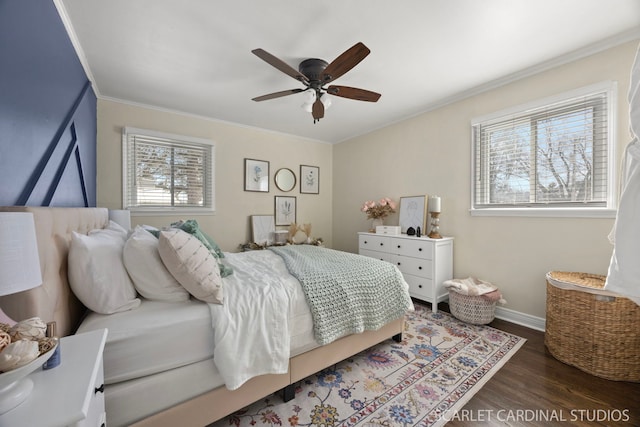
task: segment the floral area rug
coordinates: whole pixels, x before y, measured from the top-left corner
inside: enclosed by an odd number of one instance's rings
[[[396,343],[390,339],[303,380],[296,385],[295,399],[285,403],[273,394],[217,422],[215,426],[404,426],[442,426],[501,368],[526,340],[490,327],[466,324],[441,311],[434,314],[426,306],[416,305],[416,310],[407,315],[402,343]]]

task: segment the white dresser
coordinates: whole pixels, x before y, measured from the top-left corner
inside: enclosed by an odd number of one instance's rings
[[[394,263],[402,273],[409,286],[409,292],[412,297],[431,303],[433,312],[437,312],[437,303],[448,299],[448,290],[443,286],[443,282],[453,277],[453,237],[447,237],[436,239],[403,235],[388,235],[359,232],[359,254]]]

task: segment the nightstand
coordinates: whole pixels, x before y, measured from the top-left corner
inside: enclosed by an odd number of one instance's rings
[[[28,398],[22,404],[0,416],[0,426],[28,426],[51,427],[65,426],[98,427],[107,425],[104,402],[103,350],[108,332],[106,328],[81,334],[64,337],[60,340],[61,362],[59,366],[49,370],[38,369],[29,376],[33,381],[34,387]]]

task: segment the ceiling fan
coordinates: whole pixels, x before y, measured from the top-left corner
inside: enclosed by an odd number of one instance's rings
[[[253,49],[252,53],[279,70],[304,84],[305,88],[292,89],[264,95],[251,99],[258,102],[307,91],[308,95],[307,101],[303,107],[312,113],[314,123],[324,117],[325,108],[330,104],[327,94],[362,101],[375,102],[381,97],[379,93],[352,87],[335,85],[325,86],[343,75],[354,67],[371,52],[363,43],[358,42],[330,63],[321,59],[313,58],[307,59],[301,62],[296,70],[283,61],[262,49]]]

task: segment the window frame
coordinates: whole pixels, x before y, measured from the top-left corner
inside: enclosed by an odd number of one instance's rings
[[[122,130],[122,203],[123,209],[128,209],[133,216],[155,216],[188,214],[209,215],[215,214],[215,146],[214,142],[208,139],[181,135],[145,129],[130,127],[124,127]],[[202,207],[190,206],[137,206],[129,204],[128,194],[134,190],[129,190],[129,144],[131,135],[139,135],[142,137],[147,137],[160,139],[169,146],[173,143],[175,144],[174,148],[182,147],[190,145],[199,148],[203,148],[208,154],[210,158],[210,178],[204,180],[205,185],[202,191],[211,202]]]
[[[616,214],[617,198],[616,188],[617,164],[615,153],[616,149],[617,83],[613,81],[606,81],[583,87],[557,95],[537,100],[471,119],[470,134],[471,145],[470,180],[471,191],[470,198],[470,215],[475,216],[571,217],[600,218],[614,218]],[[476,139],[476,130],[479,125],[509,120],[514,117],[521,117],[528,114],[533,118],[539,114],[539,109],[572,100],[576,98],[593,95],[605,92],[607,101],[607,111],[605,115],[607,121],[606,144],[607,159],[606,164],[607,169],[606,176],[607,181],[605,206],[565,206],[538,204],[534,206],[489,206],[476,204],[476,161],[479,148]]]

